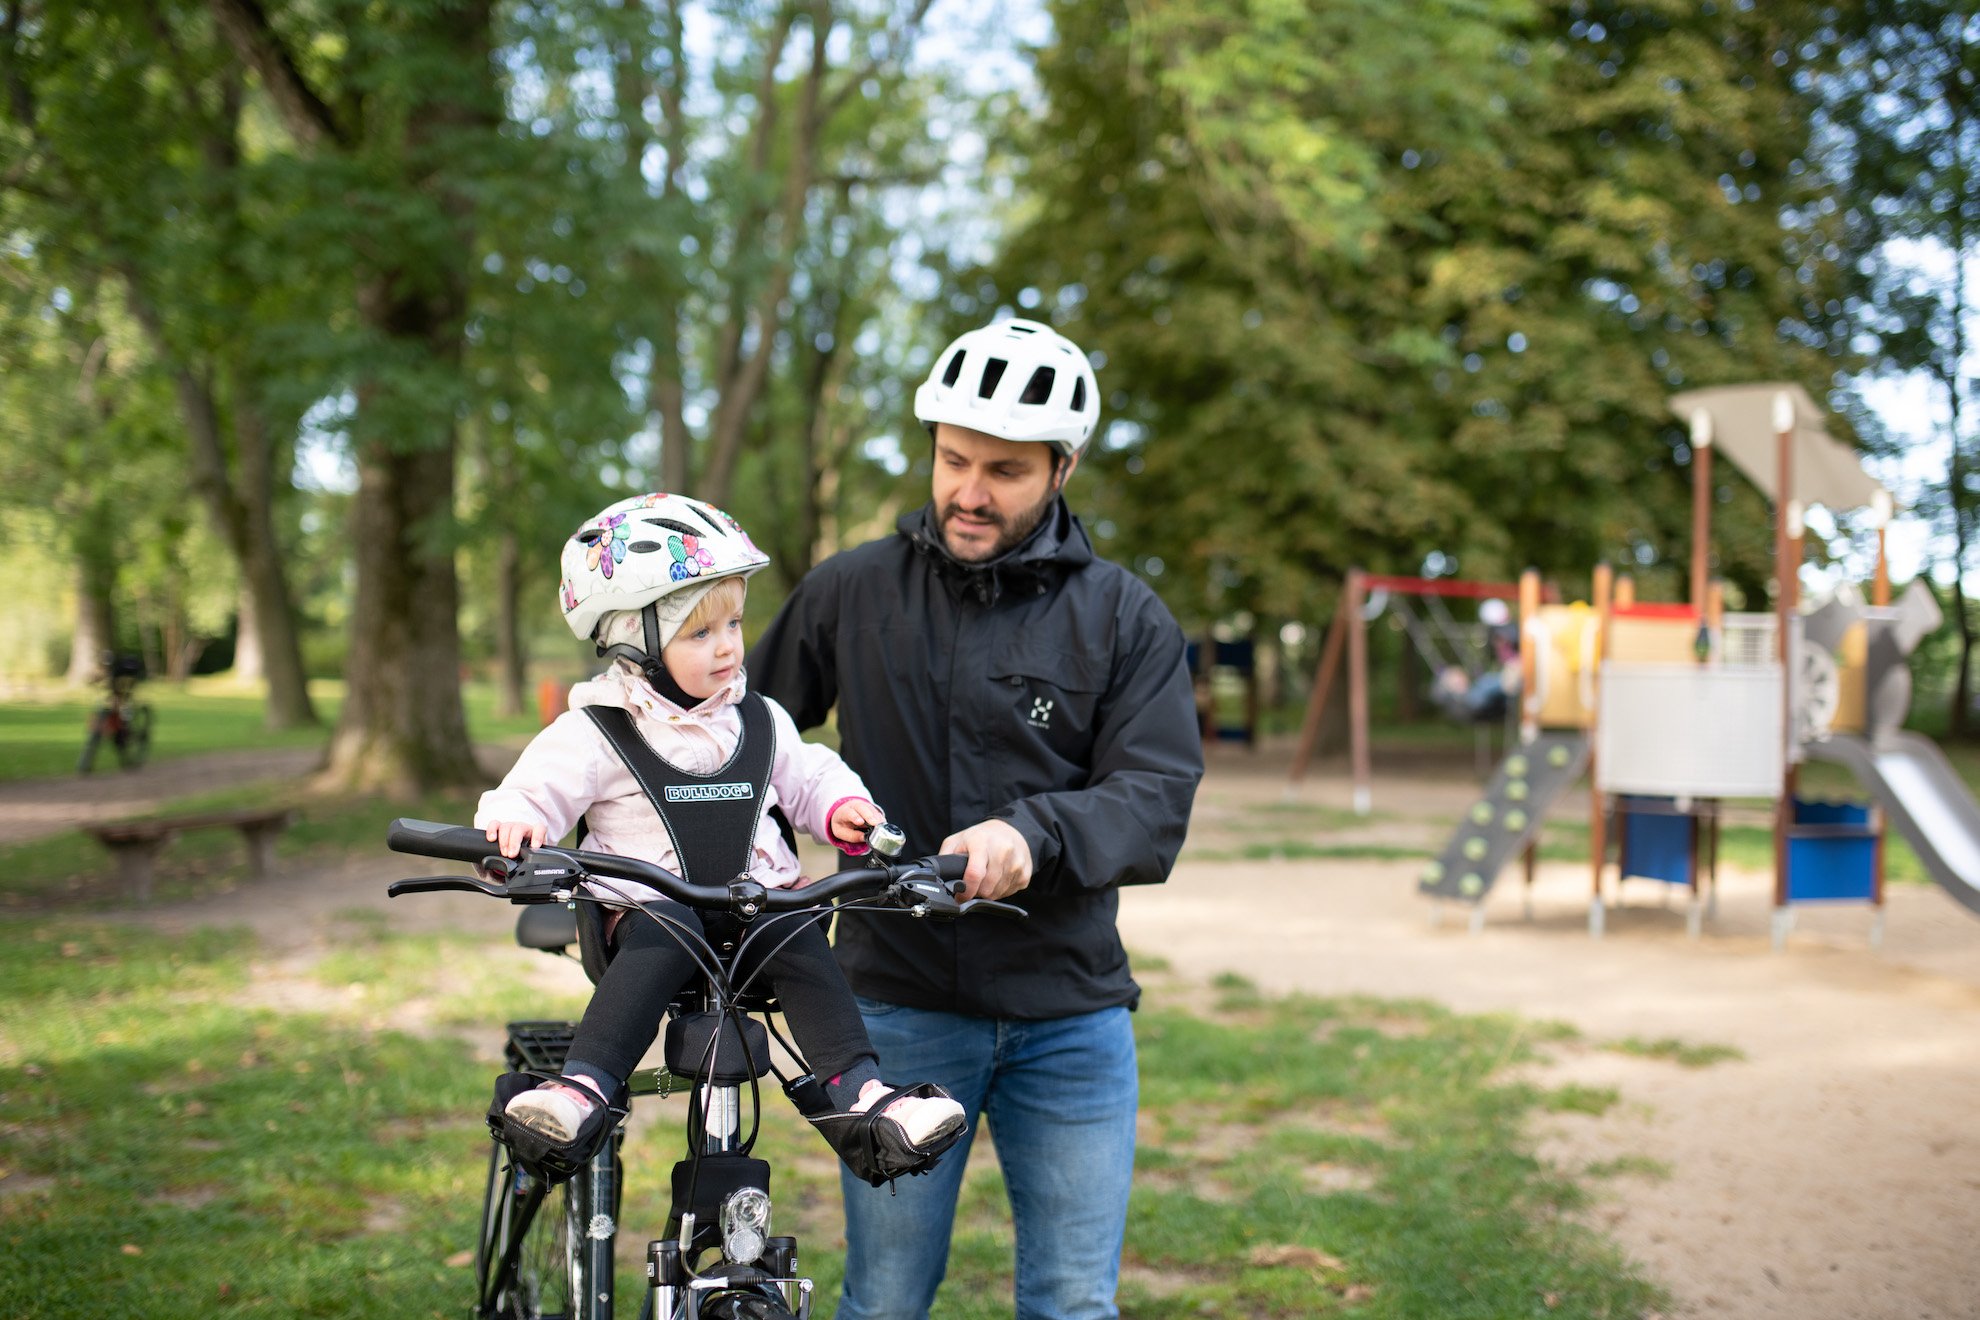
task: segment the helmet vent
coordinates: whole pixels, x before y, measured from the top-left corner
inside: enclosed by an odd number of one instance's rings
[[[993,395],[1008,365],[1007,359],[993,357],[986,360],[978,393],[979,398],[988,398]]]
[[[1015,334],[1031,334],[1035,332],[1035,327],[1014,322],[1007,325],[1006,329],[1008,333]]]
[[[720,536],[725,534],[722,528],[715,523],[702,508],[690,504],[690,511],[704,523],[715,535]]]
[[[700,529],[672,518],[661,518],[649,517],[644,520],[650,524],[660,526],[684,535],[693,536],[698,536],[703,534]]]
[[[1074,413],[1081,413],[1085,411],[1086,403],[1085,397],[1086,393],[1084,379],[1076,378],[1069,406]]]
[[[966,353],[960,349],[951,355],[942,378],[942,386],[947,387],[953,387],[960,376]]]
[[[594,527],[587,527],[576,533],[574,539],[583,544],[589,545],[594,544],[603,538],[604,533],[601,529]]]
[[[1049,401],[1055,378],[1055,371],[1049,367],[1039,367],[1033,373],[1018,400],[1019,404],[1042,405]]]

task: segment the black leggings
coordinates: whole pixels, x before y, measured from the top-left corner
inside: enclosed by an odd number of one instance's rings
[[[734,972],[735,984],[775,994],[798,1049],[817,1078],[825,1082],[876,1056],[853,996],[815,913],[762,918],[741,929],[750,938]],[[613,955],[580,1022],[567,1061],[626,1081],[654,1041],[668,1004],[699,970],[672,933],[638,912],[627,912],[612,933]],[[704,928],[700,913],[670,900],[656,899],[647,904],[696,932]],[[711,923],[725,925],[729,919],[716,915]]]

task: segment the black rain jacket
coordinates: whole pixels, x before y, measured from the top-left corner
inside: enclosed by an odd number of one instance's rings
[[[1154,593],[1124,568],[1096,556],[1084,530],[1060,499],[1024,543],[985,565],[960,564],[943,547],[929,506],[900,519],[898,533],[836,555],[809,572],[747,658],[750,686],[784,704],[801,730],[818,726],[837,703],[842,753],[916,850],[933,850],[950,833],[993,817],[1009,821],[1028,842],[1035,863],[1032,884],[1011,899],[1032,914],[1023,921],[985,913],[946,923],[889,915],[841,914],[836,946],[852,987],[870,999],[992,1018],[1047,1019],[1136,1003],[1138,994],[1116,926],[1118,885],[1164,882],[1181,846],[1204,762],[1182,631]]]

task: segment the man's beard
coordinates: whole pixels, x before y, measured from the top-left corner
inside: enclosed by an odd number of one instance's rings
[[[1007,519],[989,511],[969,510],[973,516],[986,518],[999,529],[997,538],[987,550],[974,554],[959,550],[949,534],[951,520],[964,510],[953,501],[941,509],[938,524],[942,533],[944,545],[954,559],[969,563],[985,563],[1000,557],[1026,539],[1040,523],[1059,495],[1055,487],[1048,490],[1037,504]]]

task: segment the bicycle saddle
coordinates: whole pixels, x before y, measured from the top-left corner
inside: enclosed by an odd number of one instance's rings
[[[578,941],[577,915],[570,907],[557,904],[523,906],[517,921],[515,936],[517,944],[522,947],[541,951],[562,953]]]

